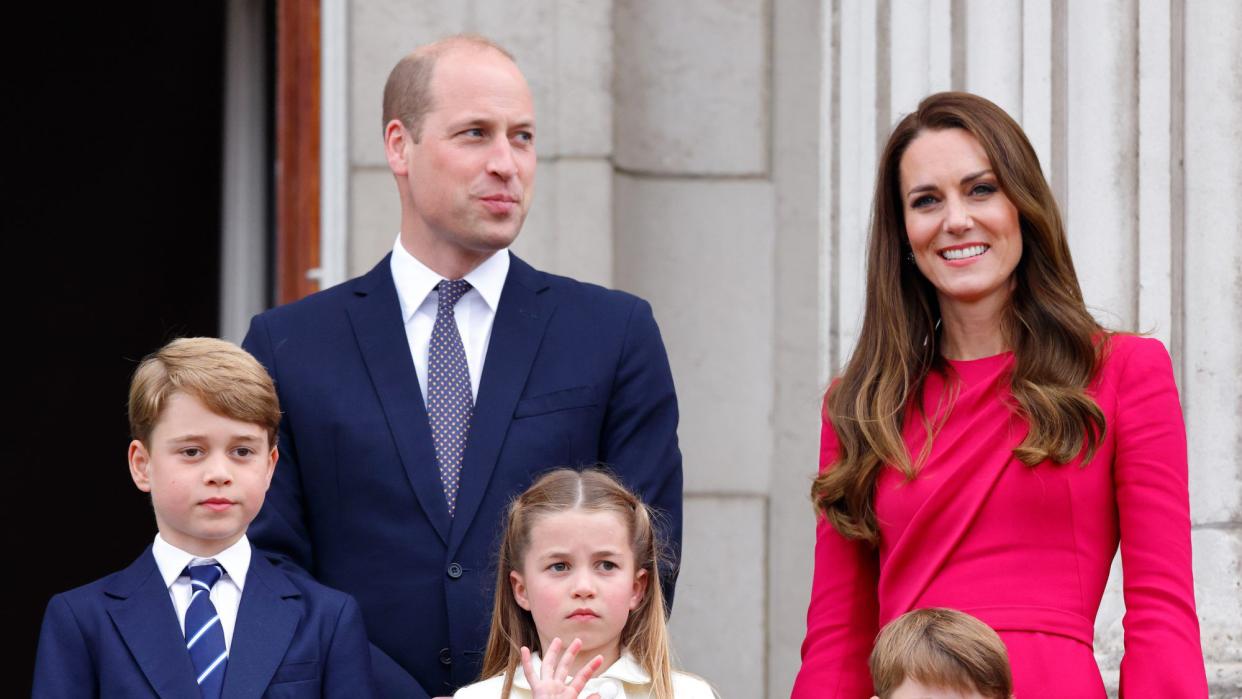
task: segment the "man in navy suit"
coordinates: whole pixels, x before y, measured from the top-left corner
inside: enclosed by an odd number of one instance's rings
[[[210,338],[177,339],[143,361],[132,379],[129,407],[132,440],[129,451],[130,474],[139,489],[149,493],[159,531],[152,544],[127,568],[90,584],[55,596],[48,605],[39,641],[32,695],[38,699],[97,697],[182,699],[186,697],[367,697],[375,695],[367,639],[358,604],[347,595],[273,566],[247,539],[245,531],[263,503],[278,456],[275,441],[281,414],[273,382],[255,359],[233,344]]]
[[[649,304],[631,295],[540,272],[508,252],[530,205],[535,169],[535,120],[530,90],[510,55],[482,37],[457,36],[418,49],[393,68],[384,93],[384,144],[401,202],[400,232],[391,253],[365,276],[255,317],[244,343],[274,375],[285,412],[279,441],[286,464],[277,474],[266,506],[249,531],[254,539],[319,580],[356,596],[368,627],[377,682],[384,696],[443,696],[478,678],[492,606],[496,549],[507,503],[546,468],[604,462],[661,513],[670,554],[663,583],[671,601],[681,534],[682,470],[676,435],[677,405],[667,357]]]

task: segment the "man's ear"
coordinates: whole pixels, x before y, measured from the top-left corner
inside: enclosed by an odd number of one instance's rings
[[[395,176],[404,177],[409,173],[406,159],[406,150],[412,143],[411,136],[399,119],[393,119],[386,124],[384,131],[385,154],[391,170]]]
[[[529,611],[530,605],[526,592],[526,587],[522,575],[515,571],[510,571],[510,582],[514,598],[518,605],[523,609]]]
[[[140,440],[136,439],[130,442],[128,453],[128,460],[131,477],[139,490],[150,493],[151,489],[150,480],[150,455],[145,445]]]

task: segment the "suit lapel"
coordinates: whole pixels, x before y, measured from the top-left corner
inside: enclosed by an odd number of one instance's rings
[[[223,688],[222,696],[233,698],[261,697],[269,685],[292,640],[302,615],[300,606],[288,599],[300,597],[301,593],[284,574],[276,569],[256,550],[252,550],[251,563],[238,611]]]
[[[517,257],[513,256],[494,321],[476,403],[464,453],[460,487],[449,542],[449,556],[454,555],[476,513],[494,469],[511,420],[555,305],[542,275]]]
[[[400,305],[390,269],[389,255],[358,282],[353,301],[347,309],[360,351],[383,409],[407,477],[420,504],[442,541],[448,543],[450,519],[439,476],[429,422],[400,313]]]
[[[144,553],[108,585],[104,592],[110,599],[106,610],[137,664],[159,696],[172,699],[199,695],[194,671],[168,590],[163,581],[149,546]]]

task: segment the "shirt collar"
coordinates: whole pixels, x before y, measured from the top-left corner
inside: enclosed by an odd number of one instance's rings
[[[598,686],[602,680],[609,679],[615,680],[625,684],[643,686],[650,684],[651,680],[650,676],[641,666],[633,655],[626,648],[617,661],[588,681],[583,693],[589,696],[591,690]],[[514,686],[528,690],[532,689],[520,664],[515,669]],[[532,669],[538,674],[541,664],[539,653],[532,653]]]
[[[400,304],[403,322],[407,322],[443,278],[404,249],[399,234],[392,250],[390,265]],[[510,256],[507,248],[492,255],[464,277],[479,294],[494,314],[497,308],[510,265]]]
[[[244,534],[231,546],[212,557],[204,558],[182,550],[168,542],[158,533],[152,545],[152,552],[166,587],[170,587],[183,573],[186,567],[192,563],[199,564],[214,561],[222,566],[226,574],[237,586],[239,590],[243,589],[251,558],[252,550],[247,538]]]

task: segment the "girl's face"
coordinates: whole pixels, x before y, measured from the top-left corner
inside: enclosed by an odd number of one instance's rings
[[[1018,211],[1001,188],[987,156],[976,137],[961,128],[924,131],[910,143],[900,161],[900,182],[908,241],[917,267],[936,289],[942,310],[950,311],[983,301],[996,305],[1006,300],[1012,291],[1011,278],[1023,252]]]
[[[606,668],[619,657],[621,633],[632,611],[641,603],[648,583],[646,570],[636,569],[627,526],[617,513],[572,510],[542,517],[533,525],[522,571],[511,571],[510,578],[515,601],[532,614],[542,647],[547,648],[553,639],[559,637],[566,646],[575,638],[581,639],[580,660],[603,654]]]

